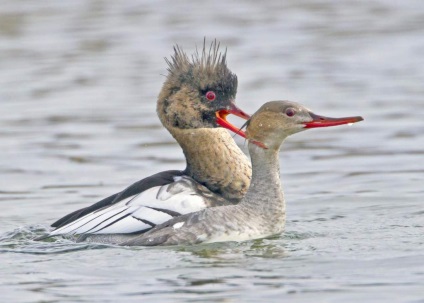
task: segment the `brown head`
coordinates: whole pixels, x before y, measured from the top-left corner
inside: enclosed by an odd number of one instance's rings
[[[359,116],[354,117],[332,118],[317,115],[298,103],[287,101],[272,101],[264,104],[251,118],[247,123],[246,136],[251,142],[263,148],[275,149],[279,149],[285,138],[295,133],[311,128],[333,126],[358,122],[364,119]]]
[[[158,99],[157,111],[161,121],[165,127],[169,130],[173,128],[185,129],[206,128],[212,128],[223,126],[237,132],[237,128],[233,126],[225,119],[228,114],[234,114],[245,119],[250,117],[237,107],[234,102],[237,90],[237,77],[228,69],[226,61],[226,53],[219,52],[219,44],[215,40],[207,50],[205,43],[201,53],[197,52],[189,58],[179,46],[174,47],[174,54],[170,60],[166,60],[168,64],[168,74]]]

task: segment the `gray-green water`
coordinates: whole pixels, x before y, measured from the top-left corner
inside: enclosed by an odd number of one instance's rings
[[[424,216],[423,187],[424,123],[424,5],[422,1],[291,1],[24,1],[1,1],[0,10],[0,302],[7,302],[301,302],[424,302]],[[313,130],[294,136],[287,141],[281,155],[282,177],[288,204],[287,233],[271,239],[183,248],[126,248],[76,244],[60,238],[51,242],[34,242],[32,238],[45,232],[51,222],[69,212],[91,204],[150,174],[163,170],[184,168],[184,159],[178,146],[162,127],[155,113],[155,103],[166,68],[163,57],[171,55],[173,43],[179,43],[190,53],[205,37],[219,39],[228,49],[228,64],[239,77],[238,104],[252,114],[264,101],[286,99],[303,103],[319,114],[331,116],[363,115],[366,121],[353,126]]]

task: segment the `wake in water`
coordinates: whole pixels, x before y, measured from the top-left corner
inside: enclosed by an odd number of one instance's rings
[[[27,226],[21,227],[9,232],[0,235],[0,253],[10,252],[14,253],[33,254],[55,254],[90,249],[96,249],[110,247],[112,245],[104,245],[89,243],[76,243],[70,239],[62,238],[50,238],[43,241],[34,241],[35,238],[45,234],[49,231],[49,228],[41,225],[34,225],[32,226]]]
[[[297,250],[296,246],[289,243],[300,241],[318,236],[317,234],[309,233],[300,233],[289,231],[284,234],[275,236],[269,238],[243,242],[233,242],[217,243],[189,246],[164,247],[161,249],[169,249],[182,252],[189,252],[200,257],[217,258],[227,257],[230,255],[265,257],[266,258],[278,258],[287,257],[291,251]],[[42,225],[32,225],[17,228],[14,230],[0,235],[0,253],[42,254],[57,254],[73,252],[84,250],[108,248],[113,248],[135,250],[142,250],[147,248],[141,247],[125,247],[113,245],[82,242],[77,244],[73,238],[55,237],[44,239],[42,242],[33,240],[45,234],[50,230],[50,227]]]

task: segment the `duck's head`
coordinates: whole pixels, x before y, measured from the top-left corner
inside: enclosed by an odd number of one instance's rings
[[[167,128],[191,129],[202,128],[212,128],[223,126],[237,133],[238,129],[228,122],[225,117],[230,113],[245,119],[251,118],[236,106],[234,101],[237,90],[237,77],[228,68],[226,62],[226,53],[220,53],[219,49],[219,45],[216,41],[211,44],[210,48],[206,48],[205,43],[201,53],[197,52],[189,58],[179,46],[174,47],[174,54],[170,60],[166,60],[168,64],[168,74],[158,99],[157,111],[163,125]]]
[[[288,101],[271,101],[263,105],[247,122],[246,137],[253,143],[263,148],[278,149],[281,145],[285,138],[295,133],[311,128],[335,126],[339,125],[355,123],[364,120],[360,116],[337,118],[330,118],[314,114],[307,108],[297,103]]]

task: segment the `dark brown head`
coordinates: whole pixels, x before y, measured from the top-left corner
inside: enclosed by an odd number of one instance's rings
[[[227,123],[225,116],[232,113],[245,119],[250,117],[235,106],[234,100],[237,92],[237,77],[228,68],[226,62],[226,52],[222,53],[219,50],[219,44],[215,40],[207,50],[205,43],[201,54],[197,51],[189,58],[179,46],[174,47],[174,54],[170,60],[166,60],[168,64],[168,74],[158,99],[157,111],[163,125],[168,129],[174,127],[182,129],[205,128],[215,128]]]

